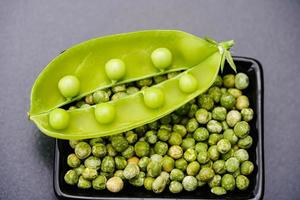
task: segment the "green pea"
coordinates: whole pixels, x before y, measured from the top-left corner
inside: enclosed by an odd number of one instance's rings
[[[213,178],[215,174],[213,170],[211,168],[207,167],[202,167],[199,173],[199,179],[202,181],[206,182]]]
[[[226,190],[229,191],[233,191],[235,187],[235,178],[230,174],[225,174],[222,178],[221,183],[222,187]]]
[[[195,131],[199,126],[199,125],[196,119],[194,118],[193,118],[189,120],[186,126],[187,131],[191,133]]]
[[[234,171],[238,170],[239,166],[239,160],[237,158],[233,157],[229,158],[228,161],[227,159],[225,163],[226,169],[228,172],[236,172]]]
[[[65,182],[70,185],[74,185],[77,184],[78,180],[78,176],[76,172],[74,171],[76,170],[71,170],[67,171],[67,172],[64,177]]]
[[[200,95],[198,98],[198,105],[202,108],[207,110],[211,110],[214,106],[214,100],[208,95]]]
[[[224,76],[223,79],[223,85],[227,88],[233,88],[235,85],[235,76],[232,74],[228,74]]]
[[[149,164],[150,160],[150,158],[145,156],[146,157],[143,157],[139,160],[138,165],[141,170],[142,171],[146,171],[147,165]]]
[[[97,121],[101,124],[106,124],[111,123],[114,119],[116,115],[116,111],[113,105],[112,104],[104,103],[100,103],[102,104],[97,104],[94,113],[95,111],[95,117]]]
[[[247,122],[243,121],[239,122],[234,126],[234,131],[235,135],[239,137],[240,138],[244,138],[248,135],[250,130],[250,126]]]
[[[207,129],[203,127],[199,127],[201,128],[197,128],[193,134],[194,139],[197,141],[204,141],[208,139],[209,135],[209,133]]]
[[[173,181],[177,181],[181,182],[183,179],[185,175],[184,174],[182,170],[178,169],[176,169],[176,168],[172,170],[170,174],[170,179]]]
[[[53,110],[49,113],[49,123],[52,128],[57,130],[61,130],[67,128],[69,124],[70,118],[68,112],[63,109],[59,108],[57,108]]]
[[[250,108],[245,108],[241,110],[241,114],[244,121],[248,122],[252,120],[254,115],[254,111]]]
[[[160,141],[159,141],[155,144],[154,149],[155,153],[156,153],[163,156],[164,155],[167,153],[168,149],[168,144],[164,142]]]
[[[237,75],[236,73],[235,80],[235,86],[237,89],[241,89],[242,90],[247,88],[249,84],[249,79],[247,75],[243,73],[238,73]]]
[[[228,93],[235,97],[236,98],[237,98],[242,95],[242,91],[238,89],[234,88],[229,88],[228,91]]]
[[[236,144],[239,138],[235,135],[233,130],[232,129],[228,129],[224,131],[223,134],[224,139],[226,139],[230,141],[231,145],[232,145]]]
[[[113,157],[117,155],[117,153],[113,146],[111,145],[113,144],[107,144],[106,147],[108,156],[109,156]]]
[[[135,155],[134,147],[130,145],[131,146],[129,146],[122,152],[122,156],[126,158],[129,158]]]
[[[238,149],[236,152],[235,150],[234,157],[236,157],[241,163],[249,159],[249,155],[247,151],[243,149]]]
[[[104,190],[106,188],[106,184],[107,180],[105,176],[101,175],[97,176],[92,182],[92,185],[93,189],[98,190]]]
[[[244,161],[241,165],[240,171],[241,169],[241,174],[245,175],[249,175],[253,172],[254,168],[254,164],[250,161]]]
[[[129,180],[130,179],[134,178],[135,177],[139,174],[140,171],[138,165],[136,164],[128,164],[124,170],[123,173],[125,178]]]
[[[67,157],[67,163],[70,167],[75,168],[79,166],[81,162],[79,158],[73,153],[71,154]]]
[[[249,103],[250,105],[248,97],[244,95],[241,96],[239,96],[236,101],[236,104],[235,105],[238,110],[241,110],[249,107]]]
[[[196,178],[192,176],[188,176],[184,177],[184,178],[182,182],[183,188],[187,191],[193,191],[197,188],[198,184],[198,182]]]
[[[176,132],[173,132],[170,137],[168,141],[169,144],[172,145],[180,145],[182,142],[182,138],[180,134]]]
[[[165,69],[171,65],[172,61],[172,54],[170,50],[166,48],[158,48],[154,50],[151,55],[151,59],[155,67],[161,70]]]
[[[152,185],[155,179],[152,177],[146,177],[144,181],[144,185],[145,189],[151,191],[152,189]]]
[[[187,167],[188,163],[187,162],[184,158],[180,158],[176,160],[175,161],[175,167],[180,170],[183,171],[185,171]]]
[[[101,167],[101,171],[109,173],[113,173],[115,169],[115,162],[113,158],[114,157],[109,156],[105,156],[103,160],[102,159]]]
[[[197,152],[193,149],[187,149],[184,153],[184,159],[189,162],[195,161],[197,158]]]
[[[229,140],[225,139],[221,139],[217,144],[217,148],[220,153],[223,154],[227,153],[231,148],[231,144]]]
[[[211,145],[216,145],[223,137],[223,135],[222,134],[218,134],[214,133],[209,135],[208,144]]]
[[[96,178],[98,174],[97,170],[92,168],[85,168],[82,173],[82,177],[87,180],[92,180]]]
[[[222,94],[220,101],[221,106],[225,107],[227,109],[231,109],[235,106],[236,102],[235,97],[228,93],[224,93],[226,94]]]
[[[77,144],[75,148],[75,152],[76,156],[80,159],[84,159],[88,157],[91,153],[91,148],[89,144],[85,142],[81,142]]]
[[[165,99],[164,94],[160,89],[156,88],[149,88],[144,91],[144,102],[147,107],[154,109],[161,107],[164,103]]]
[[[214,187],[212,188],[211,189],[211,193],[212,193],[219,196],[224,195],[227,193],[225,189],[222,187]]]
[[[214,188],[212,187],[217,187],[221,185],[221,181],[222,177],[219,175],[214,175],[214,176],[208,183],[209,187]]]
[[[183,153],[183,151],[181,147],[177,145],[174,145],[170,147],[168,151],[168,155],[175,159],[178,159],[182,157]]]
[[[215,107],[212,112],[212,118],[219,121],[224,121],[226,118],[227,111],[226,108],[222,107]]]
[[[111,192],[116,193],[122,190],[124,186],[123,180],[119,177],[113,177],[109,179],[106,184],[106,188]]]
[[[221,133],[222,129],[222,124],[219,122],[215,120],[210,120],[207,124],[207,130],[212,133]]]
[[[237,123],[240,121],[241,121],[241,115],[239,111],[235,110],[230,110],[232,111],[229,111],[226,117],[226,121],[227,123],[230,127],[234,127],[236,124]]]
[[[118,59],[110,59],[105,65],[105,71],[108,78],[114,81],[117,81],[124,77],[126,72],[126,68],[125,64],[122,60]]]
[[[185,126],[179,124],[175,124],[173,127],[173,131],[178,133],[183,137],[187,134],[187,130],[186,130]]]
[[[197,153],[203,152],[208,150],[208,145],[207,144],[202,142],[198,142],[195,146],[195,149]]]
[[[186,93],[190,93],[194,92],[197,88],[198,86],[198,82],[193,75],[189,74],[186,74],[182,75],[179,79],[179,87],[182,92]]]
[[[127,162],[125,158],[126,157],[119,156],[117,156],[114,158],[115,162],[116,169],[122,170],[123,169],[127,166]]]
[[[182,191],[183,187],[181,183],[177,181],[172,181],[169,186],[169,191],[172,193],[177,194],[175,193],[180,193]]]
[[[63,96],[67,98],[71,98],[77,96],[79,94],[80,90],[80,83],[79,79],[75,76],[71,75],[66,75],[59,80],[58,84],[58,88],[60,92]]]
[[[143,141],[140,141],[136,143],[134,147],[135,148],[135,152],[138,157],[148,156],[149,155],[150,147],[148,143]]]
[[[80,166],[74,169],[76,173],[78,176],[82,175],[82,173],[85,168],[85,166],[81,164]]]
[[[145,173],[143,172],[139,172],[139,174],[135,177],[129,180],[128,182],[132,185],[138,187],[139,187],[143,186],[145,178]]]
[[[222,159],[225,160],[225,161],[234,156],[234,152],[235,152],[233,148],[231,149],[227,152],[228,153],[222,154]]]
[[[138,138],[137,133],[136,135],[133,131],[130,131],[126,132],[126,138],[129,144],[132,144],[136,142]]]
[[[213,145],[209,147],[208,151],[208,155],[211,160],[214,161],[218,160],[220,156],[220,154],[218,150],[217,145]]]
[[[244,137],[246,138],[239,139],[238,143],[238,147],[245,149],[249,149],[252,145],[253,141],[252,137],[248,135],[249,136]]]
[[[162,167],[160,162],[154,161],[150,161],[148,165],[147,166],[147,175],[155,178],[155,177],[159,176],[159,175],[161,172]]]
[[[158,121],[154,121],[154,122],[148,124],[148,126],[151,130],[155,130],[156,131],[159,127],[160,125]]]
[[[121,135],[115,135],[117,136],[113,136],[111,142],[112,145],[117,152],[123,152],[128,148],[128,144],[129,145],[127,140]]]
[[[171,123],[173,124],[177,124],[181,122],[182,118],[183,117],[174,113],[171,113]]]
[[[211,118],[211,114],[205,109],[200,109],[196,112],[195,116],[197,120],[200,124],[206,124]]]
[[[165,129],[159,129],[158,134],[157,133],[158,138],[162,141],[168,141],[171,135],[170,131],[169,131]]]
[[[109,95],[106,91],[100,90],[93,93],[93,101],[95,104],[108,102],[109,100]]]
[[[83,189],[88,189],[92,187],[92,183],[88,180],[86,179],[82,176],[80,176],[77,184],[77,187]]]
[[[130,95],[133,94],[137,93],[137,92],[140,90],[136,87],[130,86],[132,87],[128,87],[126,91],[126,93]]]
[[[85,167],[87,168],[94,169],[98,170],[99,169],[101,164],[101,160],[98,158],[94,156],[91,156],[87,158],[84,162]]]
[[[196,161],[192,161],[192,162],[188,164],[187,169],[186,168],[187,175],[192,176],[194,176],[199,172],[200,168],[200,164]]]
[[[225,161],[223,160],[218,160],[214,162],[212,167],[215,172],[215,173],[219,174],[223,174],[226,173]]]
[[[167,172],[171,172],[171,171],[174,167],[175,163],[174,159],[169,156],[166,155],[162,160],[162,167],[163,171]]]
[[[197,160],[200,164],[204,164],[208,162],[209,160],[209,156],[207,151],[203,151],[199,152],[197,156]]]
[[[215,80],[213,84],[213,86],[221,87],[223,83],[223,80],[221,76],[219,75],[218,75]]]
[[[212,99],[213,99],[215,103],[219,103],[221,95],[222,95],[221,91],[219,87],[211,87],[208,91],[208,93]]]
[[[124,84],[120,85],[117,85],[112,87],[112,91],[113,93],[124,92],[126,91],[126,85]]]
[[[186,149],[193,148],[195,145],[195,139],[193,138],[186,138],[182,140],[182,142],[181,146],[183,149],[184,150],[188,150]]]
[[[85,102],[90,105],[94,104],[93,100],[93,96],[90,94],[91,95],[87,95],[85,98]]]

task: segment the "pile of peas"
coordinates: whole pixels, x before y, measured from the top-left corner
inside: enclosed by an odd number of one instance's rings
[[[249,159],[249,154],[247,150],[251,147],[253,140],[249,134],[250,130],[249,122],[253,119],[254,112],[249,106],[249,99],[241,92],[249,86],[249,77],[243,73],[225,75],[224,77],[218,76],[212,87],[205,93],[181,107],[172,113],[156,121],[121,134],[112,136],[79,141],[74,139],[69,141],[70,146],[74,149],[74,153],[70,154],[67,159],[67,164],[71,169],[67,171],[64,177],[66,183],[84,189],[92,188],[96,190],[102,190],[106,189],[113,193],[121,191],[125,183],[138,187],[142,187],[155,193],[162,193],[167,187],[171,193],[178,193],[183,190],[193,191],[208,184],[213,194],[222,195],[237,188],[239,190],[246,190],[249,185],[248,176],[254,171],[254,165]],[[121,98],[175,76],[181,72],[173,72],[168,74],[142,80],[125,85],[119,85],[107,90],[97,91],[73,105],[69,109],[84,107]]]

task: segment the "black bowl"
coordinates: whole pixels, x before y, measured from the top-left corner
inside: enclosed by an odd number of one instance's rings
[[[231,199],[235,200],[240,199],[262,199],[264,190],[264,169],[263,146],[263,74],[261,64],[256,60],[251,58],[239,57],[233,57],[239,72],[245,72],[249,77],[250,81],[250,85],[244,92],[249,98],[251,106],[254,109],[255,115],[254,119],[250,122],[251,130],[251,135],[253,138],[253,145],[249,150],[250,160],[255,163],[255,170],[249,178],[250,180],[250,185],[248,189],[244,191],[240,191],[236,190],[220,197],[210,193],[207,186],[200,188],[192,192],[188,192],[184,191],[178,194],[173,194],[166,190],[160,194],[156,194],[151,191],[147,191],[142,187],[137,187],[127,184],[121,192],[117,193],[111,193],[106,190],[98,191],[91,189],[85,190],[79,189],[75,186],[67,185],[64,181],[64,175],[69,168],[66,161],[68,156],[72,151],[67,140],[56,140],[54,171],[54,191],[58,198],[65,199],[87,199],[91,200],[104,199],[117,199],[140,198],[154,198],[177,199]],[[223,74],[234,73],[227,65]]]

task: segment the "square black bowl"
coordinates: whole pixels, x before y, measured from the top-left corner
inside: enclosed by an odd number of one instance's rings
[[[56,140],[54,171],[54,191],[58,198],[63,199],[87,199],[91,200],[106,199],[151,198],[180,199],[231,199],[235,200],[242,199],[251,199],[255,200],[262,199],[264,191],[264,169],[263,146],[263,74],[261,64],[256,60],[251,58],[239,57],[233,57],[239,72],[244,72],[249,76],[250,84],[248,88],[244,92],[249,98],[251,107],[254,109],[255,114],[254,119],[250,122],[251,130],[250,134],[253,138],[253,145],[249,150],[250,160],[255,163],[255,170],[249,178],[250,180],[250,184],[248,189],[244,191],[240,191],[236,190],[220,197],[210,193],[208,187],[199,188],[195,191],[189,192],[184,191],[178,194],[173,194],[166,190],[160,194],[156,194],[150,191],[145,190],[143,187],[135,187],[127,184],[120,193],[111,193],[106,190],[100,191],[96,191],[92,189],[84,190],[76,188],[78,187],[67,185],[64,181],[64,175],[69,168],[66,161],[68,156],[72,151],[68,144],[68,141],[64,140]],[[227,65],[223,74],[233,73],[232,72]]]

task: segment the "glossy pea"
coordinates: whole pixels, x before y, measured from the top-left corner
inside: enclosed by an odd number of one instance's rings
[[[148,88],[150,89],[146,89],[144,93],[144,101],[146,106],[153,109],[161,107],[164,103],[165,98],[164,95],[164,94],[160,89],[156,88]]]
[[[69,124],[70,118],[68,112],[63,109],[59,108],[57,108],[49,113],[49,123],[51,127],[57,130],[59,130],[67,128]]]
[[[179,86],[180,90],[186,93],[190,93],[195,91],[197,89],[198,83],[194,76],[193,76],[189,74],[186,74],[182,75],[179,79]]]
[[[80,83],[79,79],[75,76],[71,75],[68,75],[61,78],[58,83],[58,88],[60,92],[64,97],[69,98],[75,97],[75,96],[79,94],[80,88]]]
[[[165,48],[158,48],[153,51],[151,55],[151,59],[155,67],[162,70],[170,66],[172,62],[172,54],[169,49]]]
[[[114,120],[116,113],[114,106],[110,104],[106,103],[102,103],[97,105],[94,112],[95,112],[95,117],[97,121],[101,124],[106,124],[110,123]]]
[[[119,80],[124,77],[124,76],[126,72],[126,68],[125,64],[122,60],[118,59],[110,59],[105,65],[105,70],[106,74],[111,80],[115,81]]]

